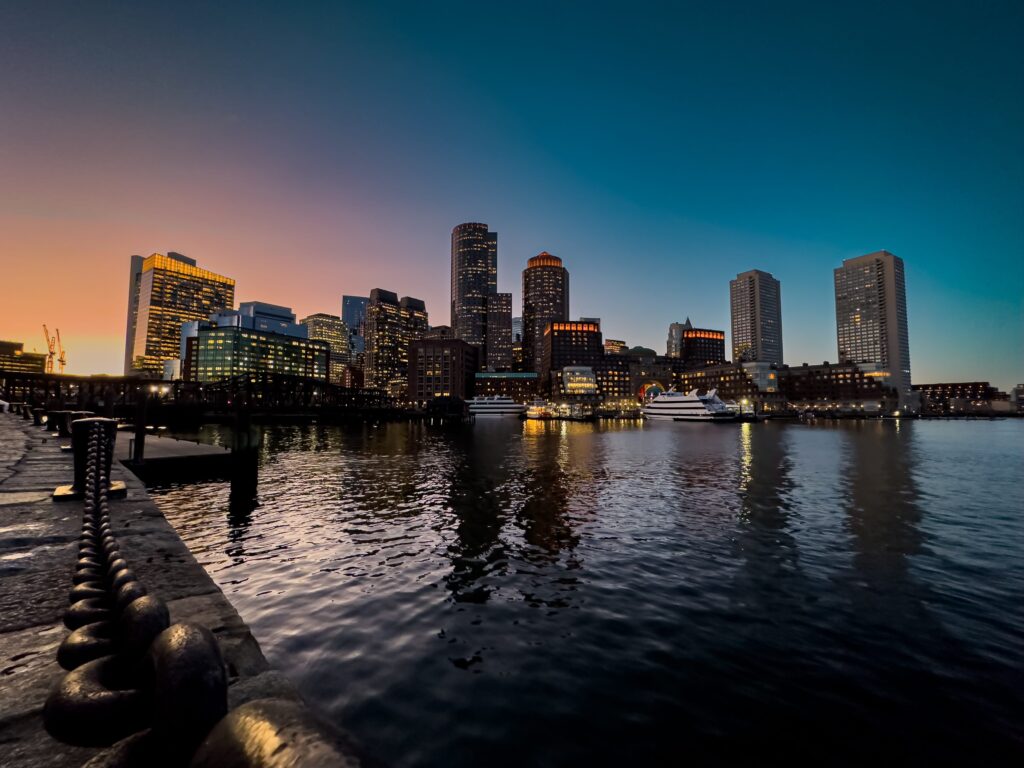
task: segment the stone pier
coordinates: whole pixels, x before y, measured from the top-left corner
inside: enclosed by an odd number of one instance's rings
[[[12,414],[0,414],[0,754],[4,768],[80,766],[99,750],[67,746],[51,738],[43,728],[41,710],[51,688],[64,673],[56,662],[56,651],[67,632],[61,620],[68,603],[82,520],[82,502],[55,502],[50,498],[56,486],[72,482],[72,454],[60,452],[60,443],[69,443]],[[209,627],[219,642],[230,676],[229,708],[259,697],[299,698],[292,684],[279,673],[271,670],[251,632],[146,493],[144,485],[115,461],[111,478],[127,483],[127,497],[110,501],[111,522],[123,556],[150,592],[166,602],[172,622],[193,622]]]

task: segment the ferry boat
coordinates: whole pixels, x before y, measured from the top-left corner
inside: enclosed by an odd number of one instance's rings
[[[477,396],[467,401],[470,416],[490,418],[496,417],[513,418],[519,418],[527,411],[527,407],[514,401],[510,397],[503,395],[495,396]]]
[[[713,389],[704,395],[699,395],[697,388],[687,393],[671,391],[660,394],[645,405],[642,410],[646,418],[654,420],[693,421],[734,421],[737,417],[737,413],[729,409],[723,401],[717,397],[717,390]]]

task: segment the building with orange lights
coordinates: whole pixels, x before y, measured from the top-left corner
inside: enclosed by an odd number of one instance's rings
[[[545,251],[529,259],[522,275],[523,291],[522,295],[523,307],[522,325],[523,329],[523,368],[541,373],[545,339],[545,331],[550,324],[569,321],[569,274],[561,259]],[[543,388],[546,377],[541,376]]]
[[[558,375],[565,367],[599,367],[603,360],[604,352],[600,325],[592,322],[551,322],[545,329],[542,339],[542,352],[539,381],[543,391],[557,391],[557,385],[553,387],[552,377]]]
[[[197,267],[195,260],[170,251],[167,255],[155,253],[146,258],[131,256],[124,368],[126,374],[140,374],[162,375],[165,362],[179,359],[182,325],[194,321],[205,321],[212,313],[233,308],[235,280]]]

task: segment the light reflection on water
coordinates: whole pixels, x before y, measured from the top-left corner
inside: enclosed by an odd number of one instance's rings
[[[345,427],[271,427],[264,431],[257,507],[230,504],[224,483],[154,490],[158,502],[252,628],[271,661],[372,753],[395,765],[554,765],[725,760],[751,756],[852,763],[881,754],[913,764],[1006,759],[1022,745],[1024,621],[1017,604],[1024,584],[1024,422],[866,422],[738,425],[492,421],[447,430],[407,423]]]

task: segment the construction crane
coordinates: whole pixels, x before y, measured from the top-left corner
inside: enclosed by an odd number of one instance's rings
[[[51,337],[45,322],[43,325],[44,335],[48,352],[45,364],[45,373],[53,373],[54,366],[55,352],[56,337]]]
[[[59,373],[63,375],[66,363],[66,358],[65,351],[62,345],[59,327],[56,330],[56,344],[58,356],[57,361],[59,368]]]

